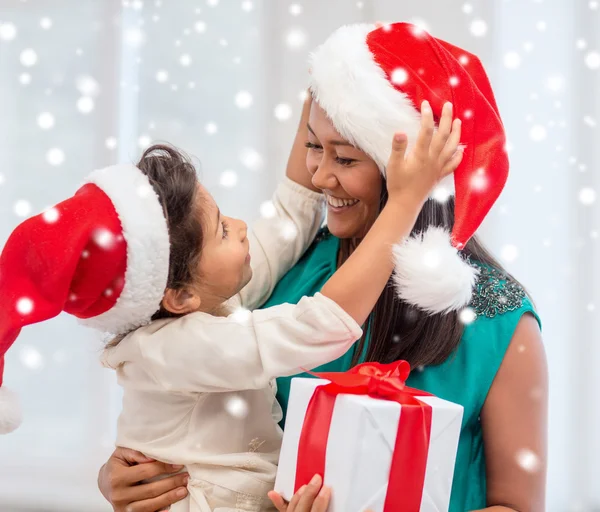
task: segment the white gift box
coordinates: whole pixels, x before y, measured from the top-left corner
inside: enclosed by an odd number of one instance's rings
[[[402,406],[396,402],[364,396],[343,394],[337,396],[334,408],[327,444],[324,483],[332,488],[332,498],[328,512],[357,512],[371,509],[375,512],[384,512],[384,504],[388,487],[388,480],[399,424],[402,420]],[[420,512],[448,512],[455,461],[463,413],[462,406],[431,396],[418,396],[419,400],[431,406],[432,410],[430,440]],[[275,486],[275,490],[288,500],[294,495],[298,446],[305,415],[310,400],[317,386],[329,383],[326,379],[296,378],[292,380],[283,441]]]

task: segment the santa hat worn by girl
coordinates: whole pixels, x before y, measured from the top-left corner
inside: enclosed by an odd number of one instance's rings
[[[364,24],[341,27],[311,55],[311,89],[314,97],[342,136],[372,157],[385,177],[385,166],[390,156],[393,134],[398,131],[408,134],[409,148],[415,141],[420,128],[420,105],[424,99],[430,102],[436,122],[440,119],[444,102],[452,102],[454,116],[462,120],[461,142],[465,147],[463,160],[454,173],[455,203],[455,221],[451,234],[440,228],[432,227],[396,246],[394,253],[396,266],[394,278],[398,294],[405,301],[429,313],[437,313],[460,309],[469,303],[478,271],[461,258],[459,252],[473,235],[502,191],[508,175],[508,159],[506,154],[504,129],[489,81],[480,60],[473,54],[433,37],[419,27],[404,22],[378,27]]]
[[[158,309],[167,283],[169,267],[169,240],[168,229],[161,204],[146,175],[133,165],[117,165],[93,172],[75,195],[43,213],[27,220],[18,226],[9,237],[0,257],[0,433],[8,433],[19,426],[21,415],[15,395],[3,386],[4,355],[14,342],[24,326],[52,318],[64,311],[77,317],[83,324],[114,334],[121,334],[147,323]]]

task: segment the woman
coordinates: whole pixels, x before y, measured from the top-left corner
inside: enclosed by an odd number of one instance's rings
[[[544,511],[546,456],[547,388],[546,365],[537,314],[523,289],[483,247],[474,236],[460,249],[479,271],[466,316],[458,300],[421,302],[431,294],[407,295],[402,288],[398,295],[390,285],[382,294],[370,318],[363,339],[345,355],[315,371],[345,371],[361,361],[389,362],[405,358],[414,369],[407,384],[464,406],[464,412],[453,483],[450,510],[456,512],[469,510],[508,511]],[[423,93],[433,106],[443,95],[464,110],[473,108],[472,147],[464,153],[472,166],[481,157],[486,165],[474,169],[488,171],[493,188],[495,171],[506,159],[502,152],[503,139],[489,130],[502,130],[485,73],[477,85],[466,72],[483,73],[476,57],[402,23],[373,31],[371,27],[336,32],[312,59],[312,90],[316,100],[306,105],[288,165],[288,174],[303,175],[302,156],[309,171],[302,183],[324,192],[328,198],[328,224],[296,266],[279,283],[265,307],[285,302],[294,303],[317,292],[340,264],[344,262],[373,223],[386,199],[381,159],[386,149],[377,144],[377,133],[389,113],[373,102],[388,94],[403,94],[389,101],[402,103]],[[143,480],[181,470],[145,459],[141,454],[117,449],[99,475],[100,489],[118,511],[154,512],[184,497],[184,475],[170,476],[157,482],[138,485]],[[402,65],[386,72],[394,87],[371,95],[371,82],[365,93],[349,100],[336,90],[341,78],[335,75],[345,64],[346,57],[361,54],[347,49],[366,33],[372,54],[381,51],[383,65],[396,66],[400,53]],[[420,214],[413,232],[420,233],[435,225],[456,232],[454,199],[442,203],[430,198]],[[360,74],[372,64],[352,62],[347,66],[349,90],[354,93],[375,75]],[[278,379],[278,399],[285,412],[289,390],[289,379]],[[352,108],[358,103],[375,121],[359,115]],[[302,504],[294,508],[295,512],[312,509]],[[395,42],[385,34],[390,31],[400,38]],[[456,213],[465,209],[464,202],[457,205]],[[472,94],[461,103],[461,93]],[[336,65],[326,67],[326,57]],[[377,68],[375,81],[383,76]],[[410,142],[413,135],[407,127]]]

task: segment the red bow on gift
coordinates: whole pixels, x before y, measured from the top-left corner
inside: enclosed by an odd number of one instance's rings
[[[384,512],[415,512],[420,509],[429,447],[432,411],[429,405],[414,398],[418,396],[432,396],[428,393],[406,386],[405,382],[410,373],[410,364],[404,360],[389,364],[363,363],[344,373],[310,373],[317,377],[330,380],[330,383],[317,387],[308,405],[299,442],[295,484],[295,491],[309,482],[314,474],[324,475],[326,452],[330,426],[336,398],[340,394],[366,395],[376,399],[393,401],[402,405],[401,419],[399,423],[391,465],[384,508]]]

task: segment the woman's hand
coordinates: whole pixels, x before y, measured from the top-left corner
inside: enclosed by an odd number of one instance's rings
[[[392,156],[388,164],[386,175],[389,199],[414,200],[421,204],[425,201],[434,187],[440,180],[454,171],[462,161],[463,151],[460,146],[461,122],[458,118],[452,121],[452,103],[446,103],[443,108],[438,129],[435,133],[433,114],[428,102],[424,101],[421,107],[421,127],[414,147],[409,154],[405,155],[406,148],[408,143],[406,135],[401,133],[395,134],[393,144],[395,149],[400,148],[400,151],[392,151]]]
[[[181,471],[182,467],[155,461],[134,450],[118,447],[113,453],[105,465],[101,468],[98,478],[98,486],[103,495],[111,504],[115,512],[156,512],[164,509],[184,498],[187,494],[187,473],[179,474],[149,483],[143,483],[143,481]]]
[[[309,483],[301,487],[292,498],[290,502],[285,501],[279,494],[274,491],[268,493],[269,497],[279,512],[325,512],[329,504],[331,493],[330,489],[323,485],[322,479],[319,475],[315,475]]]

